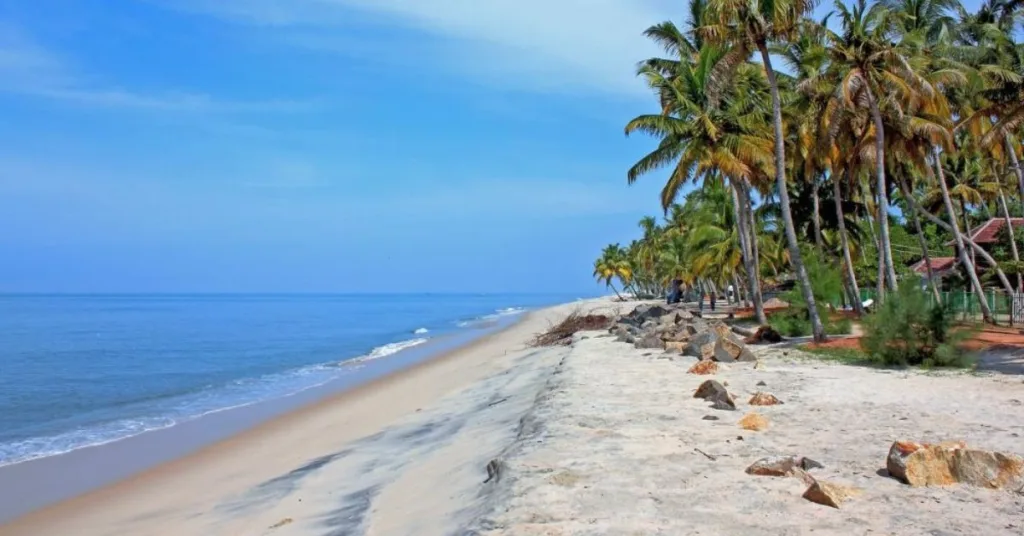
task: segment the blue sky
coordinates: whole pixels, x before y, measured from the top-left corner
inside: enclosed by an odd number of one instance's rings
[[[652,110],[651,96],[633,75],[635,62],[658,52],[640,34],[652,22],[685,17],[685,3],[678,0],[154,0],[35,0],[0,4],[0,232],[0,291],[116,292],[245,291],[597,291],[590,276],[592,260],[605,243],[633,239],[640,216],[658,212],[659,175],[627,188],[624,170],[652,145],[650,139],[625,139],[621,129],[629,117]]]
[[[655,0],[429,0],[123,0],[104,2],[37,0],[0,5],[0,291],[544,291],[595,292],[590,265],[602,244],[633,238],[637,219],[658,210],[656,176],[629,189],[624,170],[651,145],[649,140],[623,138],[624,121],[651,108],[650,97],[633,74],[634,62],[656,52],[639,34],[647,25],[673,15],[675,2]]]

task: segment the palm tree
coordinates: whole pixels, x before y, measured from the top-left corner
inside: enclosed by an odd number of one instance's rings
[[[902,117],[908,110],[934,95],[934,88],[920,72],[921,66],[913,59],[914,48],[893,41],[898,18],[882,4],[874,4],[869,8],[864,0],[858,0],[852,9],[837,0],[834,5],[842,25],[841,34],[831,33],[832,66],[841,71],[842,79],[837,89],[845,104],[851,108],[866,107],[870,115],[874,130],[877,215],[879,231],[879,262],[885,266],[885,278],[891,289],[896,287],[896,277],[891,246],[888,211],[888,185],[886,181],[886,160],[885,122],[882,112],[884,106],[892,116]]]
[[[777,40],[790,38],[796,34],[798,24],[813,7],[813,0],[709,0],[708,24],[702,27],[698,33],[717,42],[730,44],[736,50],[748,54],[756,49],[760,54],[771,95],[774,142],[775,176],[790,259],[807,305],[815,341],[824,341],[826,337],[806,268],[802,260],[787,189],[782,106],[779,86],[769,52],[769,43]]]
[[[742,202],[749,184],[771,161],[770,142],[766,131],[765,108],[761,101],[766,89],[755,68],[747,63],[735,69],[731,63],[737,56],[731,48],[704,44],[694,57],[680,60],[670,77],[647,63],[641,65],[640,73],[661,97],[662,113],[637,116],[624,128],[627,135],[640,131],[661,139],[657,148],[639,160],[628,172],[627,178],[630,185],[642,175],[663,166],[674,166],[661,195],[662,208],[667,211],[686,182],[717,177],[726,177]],[[738,217],[738,235],[756,315],[761,322],[767,322],[761,302],[755,251],[749,241],[748,218]]]
[[[612,289],[620,300],[622,299],[620,292],[614,287],[613,280],[616,278],[620,279],[625,286],[631,278],[631,270],[625,255],[625,251],[617,244],[612,244],[605,247],[600,257],[595,261],[594,270],[594,276],[608,287]]]

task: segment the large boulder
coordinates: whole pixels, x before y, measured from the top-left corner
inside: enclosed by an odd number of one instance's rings
[[[897,441],[892,445],[888,454],[886,466],[890,475],[914,487],[935,486],[945,486],[957,483],[992,489],[1008,489],[1017,490],[1024,487],[1024,459],[1016,455],[967,448],[965,442],[948,442],[935,445],[908,441]]]

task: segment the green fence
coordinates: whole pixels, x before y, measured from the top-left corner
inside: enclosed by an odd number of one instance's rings
[[[966,321],[980,321],[982,317],[980,304],[974,292],[961,291],[940,292],[942,303],[951,310],[958,319]],[[985,292],[986,301],[997,322],[1005,322],[1012,323],[1021,321],[1019,313],[1020,303],[1018,303],[1018,315],[1014,316],[1014,300],[1020,301],[1024,300],[1024,295],[1009,295],[1004,292],[990,289]],[[875,300],[876,290],[861,288],[861,294],[862,302],[870,299]],[[930,302],[934,304],[935,296],[930,290],[926,290]]]

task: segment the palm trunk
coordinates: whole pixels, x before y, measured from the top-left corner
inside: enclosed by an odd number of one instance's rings
[[[876,247],[877,260],[876,283],[876,294],[875,299],[878,304],[884,303],[886,286],[885,285],[884,251],[881,241],[881,236],[875,231],[875,224],[880,221],[878,210],[878,200],[876,190],[877,185],[867,181],[867,190],[874,201],[874,212],[867,218],[874,243]]]
[[[833,194],[843,255],[847,278],[852,287],[852,291],[856,299],[852,305],[857,315],[864,315],[863,306],[860,297],[860,291],[853,266],[852,256],[850,251],[842,203],[841,191],[838,177],[832,176],[832,182]]]
[[[950,226],[954,235],[960,261],[966,271],[979,302],[984,321],[993,324],[992,314],[984,295],[983,289],[977,275],[974,265],[968,255],[964,240],[959,231],[954,206],[947,187],[941,163],[939,147],[935,146],[933,150],[938,177],[943,200],[950,222]]]
[[[750,234],[751,220],[748,219],[745,186],[741,183],[733,183],[732,191],[734,202],[734,210],[739,232],[744,265],[750,289],[750,294],[753,300],[755,316],[762,325],[767,324],[767,318],[764,312],[755,265],[758,262],[751,246]]]
[[[926,267],[926,271],[930,286],[937,304],[942,305],[941,293],[938,288],[937,282],[934,275],[929,251],[920,222],[920,219],[916,209],[916,202],[913,197],[913,193],[902,178],[898,178],[898,182],[906,202],[911,213],[916,232]]]
[[[964,222],[964,231],[966,236],[972,237],[972,229],[968,218],[968,214],[965,201],[962,198],[960,199],[961,211]],[[977,266],[977,260],[976,255],[972,250],[971,255],[971,261]]]
[[[812,180],[812,197],[813,211],[812,220],[815,244],[820,250],[824,247],[821,228],[820,214],[819,181],[815,179],[816,180]]]
[[[980,255],[986,263],[996,274],[1005,291],[1009,293],[1013,293],[1013,288],[1009,280],[999,266],[997,261],[983,248],[973,241],[972,239],[961,233],[957,233],[963,241],[965,245],[969,246],[979,257]],[[922,215],[929,221],[948,232],[953,233],[954,229],[947,223],[917,206],[918,213]]]
[[[615,293],[619,301],[625,301],[622,296],[613,284],[612,284],[609,280],[608,285]]]
[[[1001,185],[998,190],[998,197],[1001,209],[1008,232],[1011,245],[1012,256],[1015,263],[1015,273],[1019,270],[1019,264],[1020,260],[1018,250],[1015,239],[1015,233],[1003,190],[1002,191]],[[1017,272],[1018,291],[1020,290],[1021,282],[1020,274]]]
[[[771,58],[765,42],[757,43],[770,87],[773,111],[776,184],[779,193],[782,216],[793,269],[796,271],[797,279],[808,308],[808,313],[812,326],[814,342],[822,342],[826,340],[823,324],[819,315],[808,273],[803,263],[790,206],[785,173],[785,148],[784,144],[781,102],[778,85],[771,63]]]
[[[1012,138],[1008,135],[1005,138],[1005,142],[1006,148],[1012,168],[1013,168],[1017,177],[1019,190],[1022,200],[1024,200],[1024,168],[1018,159]]]
[[[887,282],[890,288],[895,289],[897,285],[890,239],[888,216],[888,201],[885,176],[884,143],[884,126],[878,105],[870,88],[865,84],[865,91],[873,119],[876,132],[875,140],[876,146],[876,185],[878,197],[878,208],[881,244],[883,251],[879,258],[885,262],[885,271]]]
[[[755,217],[750,192],[750,185],[744,181],[742,192],[742,200],[744,204],[746,221],[749,235],[748,238],[751,251],[751,262],[753,270],[753,274],[751,294],[758,320],[762,325],[767,324],[767,318],[763,306],[763,296],[761,288],[760,256],[758,236],[755,223]]]

